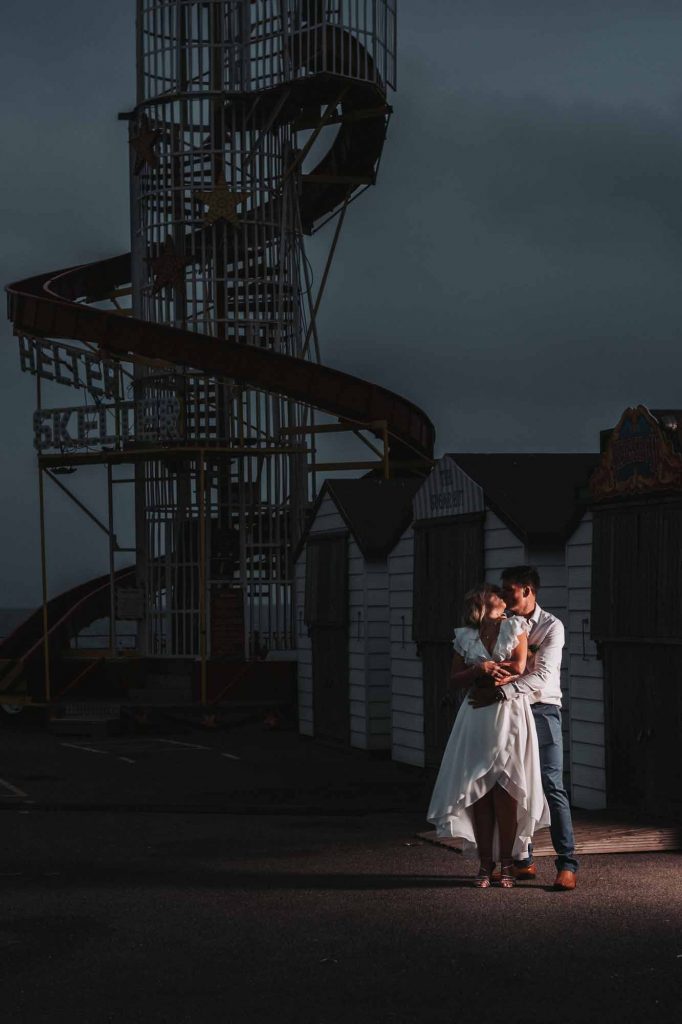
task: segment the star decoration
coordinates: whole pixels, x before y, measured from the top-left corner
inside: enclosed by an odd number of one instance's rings
[[[235,208],[248,198],[249,193],[239,192],[234,192],[228,187],[223,174],[219,174],[214,189],[210,191],[196,192],[197,198],[208,207],[203,220],[211,225],[222,219],[236,225],[239,219]]]
[[[130,139],[130,144],[136,152],[133,174],[138,174],[146,164],[154,168],[158,167],[158,157],[154,148],[163,133],[159,130],[151,128],[148,118],[143,115],[138,128],[138,134]]]
[[[177,254],[172,238],[168,236],[164,244],[162,252],[159,256],[148,257],[145,259],[154,277],[152,292],[156,294],[167,286],[172,286],[177,293],[185,294],[185,269],[193,260]]]

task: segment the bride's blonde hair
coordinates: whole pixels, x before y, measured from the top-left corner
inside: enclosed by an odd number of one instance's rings
[[[479,629],[485,613],[487,600],[490,595],[494,595],[501,596],[501,588],[494,584],[488,583],[482,583],[470,591],[465,595],[463,608],[465,624],[474,628]]]

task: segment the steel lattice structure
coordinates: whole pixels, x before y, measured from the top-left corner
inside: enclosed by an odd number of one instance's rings
[[[314,130],[320,131],[323,99],[329,116],[336,114],[353,78],[384,87],[394,18],[389,4],[212,0],[206,3],[141,0],[138,5],[138,99],[131,125],[131,165],[133,311],[141,318],[302,358],[318,355],[304,305],[306,271],[300,198],[303,155],[298,142],[298,124],[309,109]],[[197,655],[204,641],[210,654],[237,654],[235,640],[247,658],[256,645],[286,649],[295,646],[290,554],[303,525],[303,512],[309,497],[306,453],[278,452],[285,430],[311,423],[310,407],[277,394],[208,377],[141,373],[137,390],[148,398],[151,388],[175,393],[183,408],[186,441],[229,449],[214,459],[150,462],[138,471],[138,581],[151,598],[146,613],[145,648],[149,654]],[[242,618],[246,628],[221,639],[215,625],[220,617]],[[204,517],[209,525],[202,542],[196,527]],[[229,448],[255,452],[230,458]],[[320,78],[317,90],[308,88],[311,77]],[[378,75],[377,54],[385,74]]]
[[[242,660],[295,646],[291,557],[316,487],[316,472],[350,466],[315,463],[315,438],[324,430],[350,429],[373,448],[373,460],[352,464],[388,475],[399,467],[424,471],[431,461],[435,431],[418,407],[381,387],[322,365],[315,318],[348,204],[375,182],[390,113],[386,89],[395,86],[396,0],[137,0],[137,96],[135,110],[120,116],[129,122],[132,253],[46,274],[9,286],[9,312],[20,341],[21,365],[38,379],[38,407],[34,419],[42,502],[43,476],[96,463],[107,467],[109,509],[109,574],[110,654],[116,653],[116,618],[138,619],[138,655],[201,660],[201,702],[206,699],[206,663],[211,659]],[[89,603],[101,613],[105,586],[99,578],[58,599],[48,600],[44,558],[42,616],[10,640],[0,691],[11,692],[44,661],[44,697],[51,698],[51,666],[58,658],[65,623],[83,622]],[[136,535],[134,568],[119,569],[112,509],[115,465],[133,466]],[[314,289],[303,238],[336,217],[327,263]],[[96,404],[80,408],[44,409],[41,380],[85,388]]]

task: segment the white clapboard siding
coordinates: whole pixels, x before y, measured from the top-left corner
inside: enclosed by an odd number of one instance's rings
[[[491,509],[487,509],[484,522],[484,567],[486,581],[499,584],[502,570],[512,565],[524,564],[526,560],[526,550],[524,544]]]
[[[568,634],[570,707],[572,802],[576,807],[588,809],[602,809],[606,807],[603,665],[597,656],[597,648],[590,639],[592,530],[592,515],[587,512],[568,542],[566,548],[568,595]]]
[[[564,776],[566,788],[570,791],[570,724],[569,649],[569,618],[566,555],[565,545],[546,548],[529,546],[527,552],[528,563],[537,567],[540,576],[541,586],[538,601],[541,607],[558,618],[565,626],[566,638],[562,660],[561,679],[562,701],[562,729],[564,744]]]
[[[391,700],[388,595],[388,571],[386,561],[367,561],[353,536],[349,534],[348,549],[349,633],[348,658],[349,742],[352,747],[369,750],[388,749],[390,745]],[[314,736],[313,703],[313,680],[311,646],[306,626],[299,625],[299,727],[301,732]],[[348,529],[331,495],[326,494],[310,527],[310,534],[319,535]],[[302,624],[305,583],[305,547],[297,562],[298,622]]]
[[[391,747],[393,760],[417,766],[424,766],[424,714],[422,664],[412,638],[414,531],[411,526],[405,532],[388,557],[390,650],[391,716]]]

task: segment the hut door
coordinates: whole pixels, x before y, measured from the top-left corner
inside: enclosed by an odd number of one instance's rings
[[[310,630],[312,653],[314,734],[318,738],[347,744],[349,736],[349,682],[348,659],[349,626],[348,621],[348,576],[347,535],[310,536],[306,550],[305,620]]]
[[[465,593],[483,579],[484,567],[483,544],[483,514],[474,514],[415,525],[414,594],[413,635],[421,653],[423,670],[425,759],[428,766],[439,765],[459,703],[443,702],[449,690],[449,675],[452,656],[452,638],[454,627],[461,624],[463,598]]]
[[[642,813],[682,820],[682,790],[680,784],[679,745],[682,734],[682,646],[619,643],[605,643],[606,719],[609,741],[607,749],[607,798],[611,807],[624,807]]]
[[[682,504],[678,499],[658,498],[594,509],[593,594],[592,630],[594,638],[602,644],[604,655],[607,798],[610,806],[627,807],[637,812],[682,819],[682,789],[680,785],[679,746],[682,729]]]

